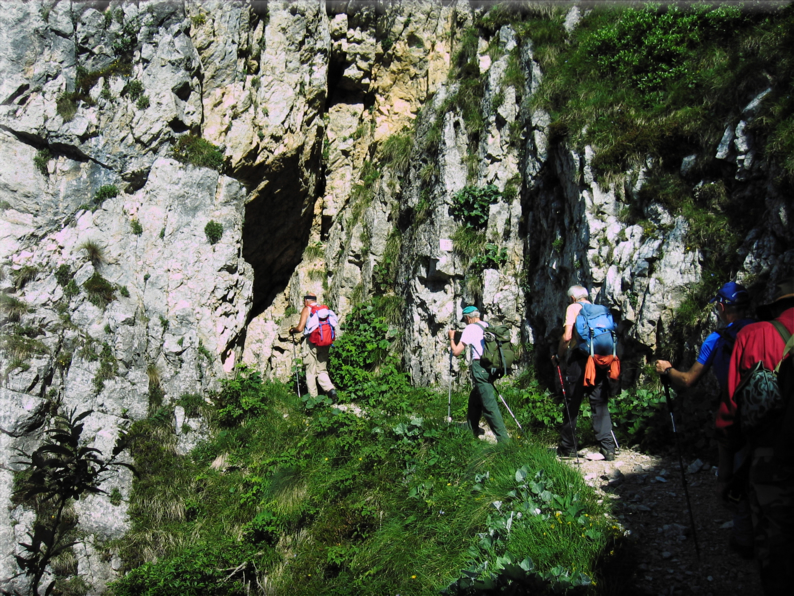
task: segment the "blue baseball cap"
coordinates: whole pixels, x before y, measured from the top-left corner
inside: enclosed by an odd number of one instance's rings
[[[478,308],[475,306],[468,306],[463,309],[462,314],[465,315],[469,315],[474,312],[478,312]]]
[[[750,302],[750,296],[746,289],[741,285],[731,281],[723,285],[718,291],[716,295],[709,301],[710,303],[719,302],[730,305],[746,304]]]

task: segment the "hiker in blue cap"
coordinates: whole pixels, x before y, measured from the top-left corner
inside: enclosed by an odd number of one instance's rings
[[[675,369],[669,361],[659,360],[654,364],[657,373],[668,377],[672,385],[679,388],[688,388],[695,384],[710,368],[714,373],[720,390],[720,403],[728,398],[728,377],[731,356],[738,331],[755,320],[747,316],[750,305],[750,295],[742,285],[730,281],[723,285],[709,302],[713,304],[715,313],[724,327],[710,334],[702,344],[697,358],[689,370],[683,371]],[[745,558],[753,558],[753,539],[749,508],[746,499],[739,499],[735,516],[733,531],[729,544],[730,548]],[[726,498],[730,496],[727,491],[734,469],[738,469],[747,454],[743,446],[720,441],[719,454],[718,480],[720,484],[720,491]]]
[[[498,404],[492,378],[487,370],[480,365],[480,361],[484,348],[484,328],[489,325],[480,319],[480,314],[476,306],[468,306],[463,309],[463,316],[467,325],[462,333],[459,343],[455,341],[455,330],[449,330],[450,348],[454,356],[460,356],[468,345],[471,353],[470,371],[472,375],[473,387],[468,400],[467,418],[468,424],[475,436],[479,436],[485,432],[479,426],[480,419],[484,416],[488,425],[496,437],[497,442],[505,442],[509,439]]]

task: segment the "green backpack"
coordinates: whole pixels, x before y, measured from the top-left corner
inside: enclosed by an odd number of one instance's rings
[[[786,411],[790,397],[787,392],[781,390],[779,375],[786,356],[794,352],[794,338],[778,320],[770,321],[780,334],[785,344],[781,358],[774,370],[765,369],[763,362],[759,361],[753,368],[744,374],[741,382],[735,392],[735,399],[738,406],[738,413],[743,432],[749,437],[755,437],[768,428],[772,422],[786,416]],[[786,365],[791,366],[790,360]]]
[[[489,371],[490,374],[495,377],[501,377],[508,374],[515,360],[515,349],[511,342],[510,328],[505,325],[491,325],[485,327],[479,323],[474,323],[484,330],[484,348],[480,363],[482,367]]]

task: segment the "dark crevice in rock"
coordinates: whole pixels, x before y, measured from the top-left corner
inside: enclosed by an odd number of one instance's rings
[[[27,96],[30,88],[30,84],[24,83],[15,91],[8,96],[2,103],[2,105],[11,105],[19,99]]]
[[[300,157],[299,153],[293,153],[268,166],[268,173],[262,172],[261,178],[270,181],[257,190],[247,204],[243,232],[243,257],[254,268],[253,305],[248,318],[253,318],[265,310],[272,302],[275,296],[284,289],[301,259],[309,238],[313,216],[315,196],[311,196],[301,176]]]
[[[173,118],[169,123],[169,126],[174,133],[178,134],[190,131],[190,127],[177,118]]]

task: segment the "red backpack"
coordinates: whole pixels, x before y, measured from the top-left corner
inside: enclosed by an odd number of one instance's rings
[[[317,346],[331,346],[335,338],[335,332],[334,325],[336,322],[336,315],[325,305],[310,305],[311,312],[306,326],[311,329],[308,338],[311,343]]]

